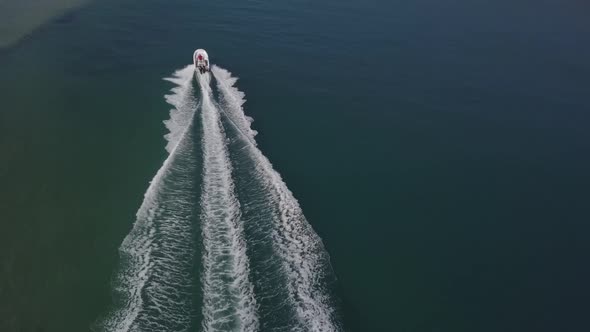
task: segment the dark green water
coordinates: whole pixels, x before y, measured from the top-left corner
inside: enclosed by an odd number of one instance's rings
[[[333,297],[345,331],[582,331],[590,329],[587,319],[590,271],[588,267],[590,204],[590,51],[587,6],[580,1],[414,1],[343,1],[229,2],[98,0],[44,27],[0,56],[0,331],[89,331],[113,308],[113,287],[120,264],[118,249],[133,225],[148,185],[166,158],[163,120],[168,119],[170,107],[163,97],[173,85],[161,79],[189,63],[195,47],[207,48],[212,61],[240,77],[238,86],[246,95],[245,112],[254,118],[259,148],[282,176],[329,253],[336,280]],[[236,179],[237,195],[249,195],[241,181]],[[198,330],[200,307],[193,316]],[[236,173],[249,172],[236,163]],[[201,304],[197,289],[194,303]]]

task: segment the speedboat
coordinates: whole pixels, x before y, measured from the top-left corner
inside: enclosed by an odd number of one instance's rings
[[[197,70],[202,74],[209,71],[210,70],[210,66],[209,59],[207,52],[203,49],[198,49],[194,52],[193,57],[194,65],[196,70]]]

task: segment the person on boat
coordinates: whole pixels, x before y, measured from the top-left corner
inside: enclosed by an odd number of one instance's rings
[[[206,64],[207,66],[206,60],[203,59],[203,55],[202,54],[198,54],[197,59],[197,66],[200,72],[203,73],[205,70],[206,72]]]

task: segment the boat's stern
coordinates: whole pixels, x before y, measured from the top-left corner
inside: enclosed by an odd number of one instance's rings
[[[207,72],[210,70],[210,66],[209,59],[207,52],[203,49],[198,49],[194,52],[193,56],[193,60],[195,68],[200,74]]]

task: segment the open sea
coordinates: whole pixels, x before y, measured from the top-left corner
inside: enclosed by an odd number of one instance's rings
[[[47,11],[48,19],[21,38],[0,49],[0,332],[334,331],[451,332],[590,332],[590,6],[585,1],[391,0],[284,0],[278,1],[94,0]],[[195,76],[191,56],[196,48],[206,48],[213,66],[210,74]],[[10,18],[22,35],[26,11]]]

